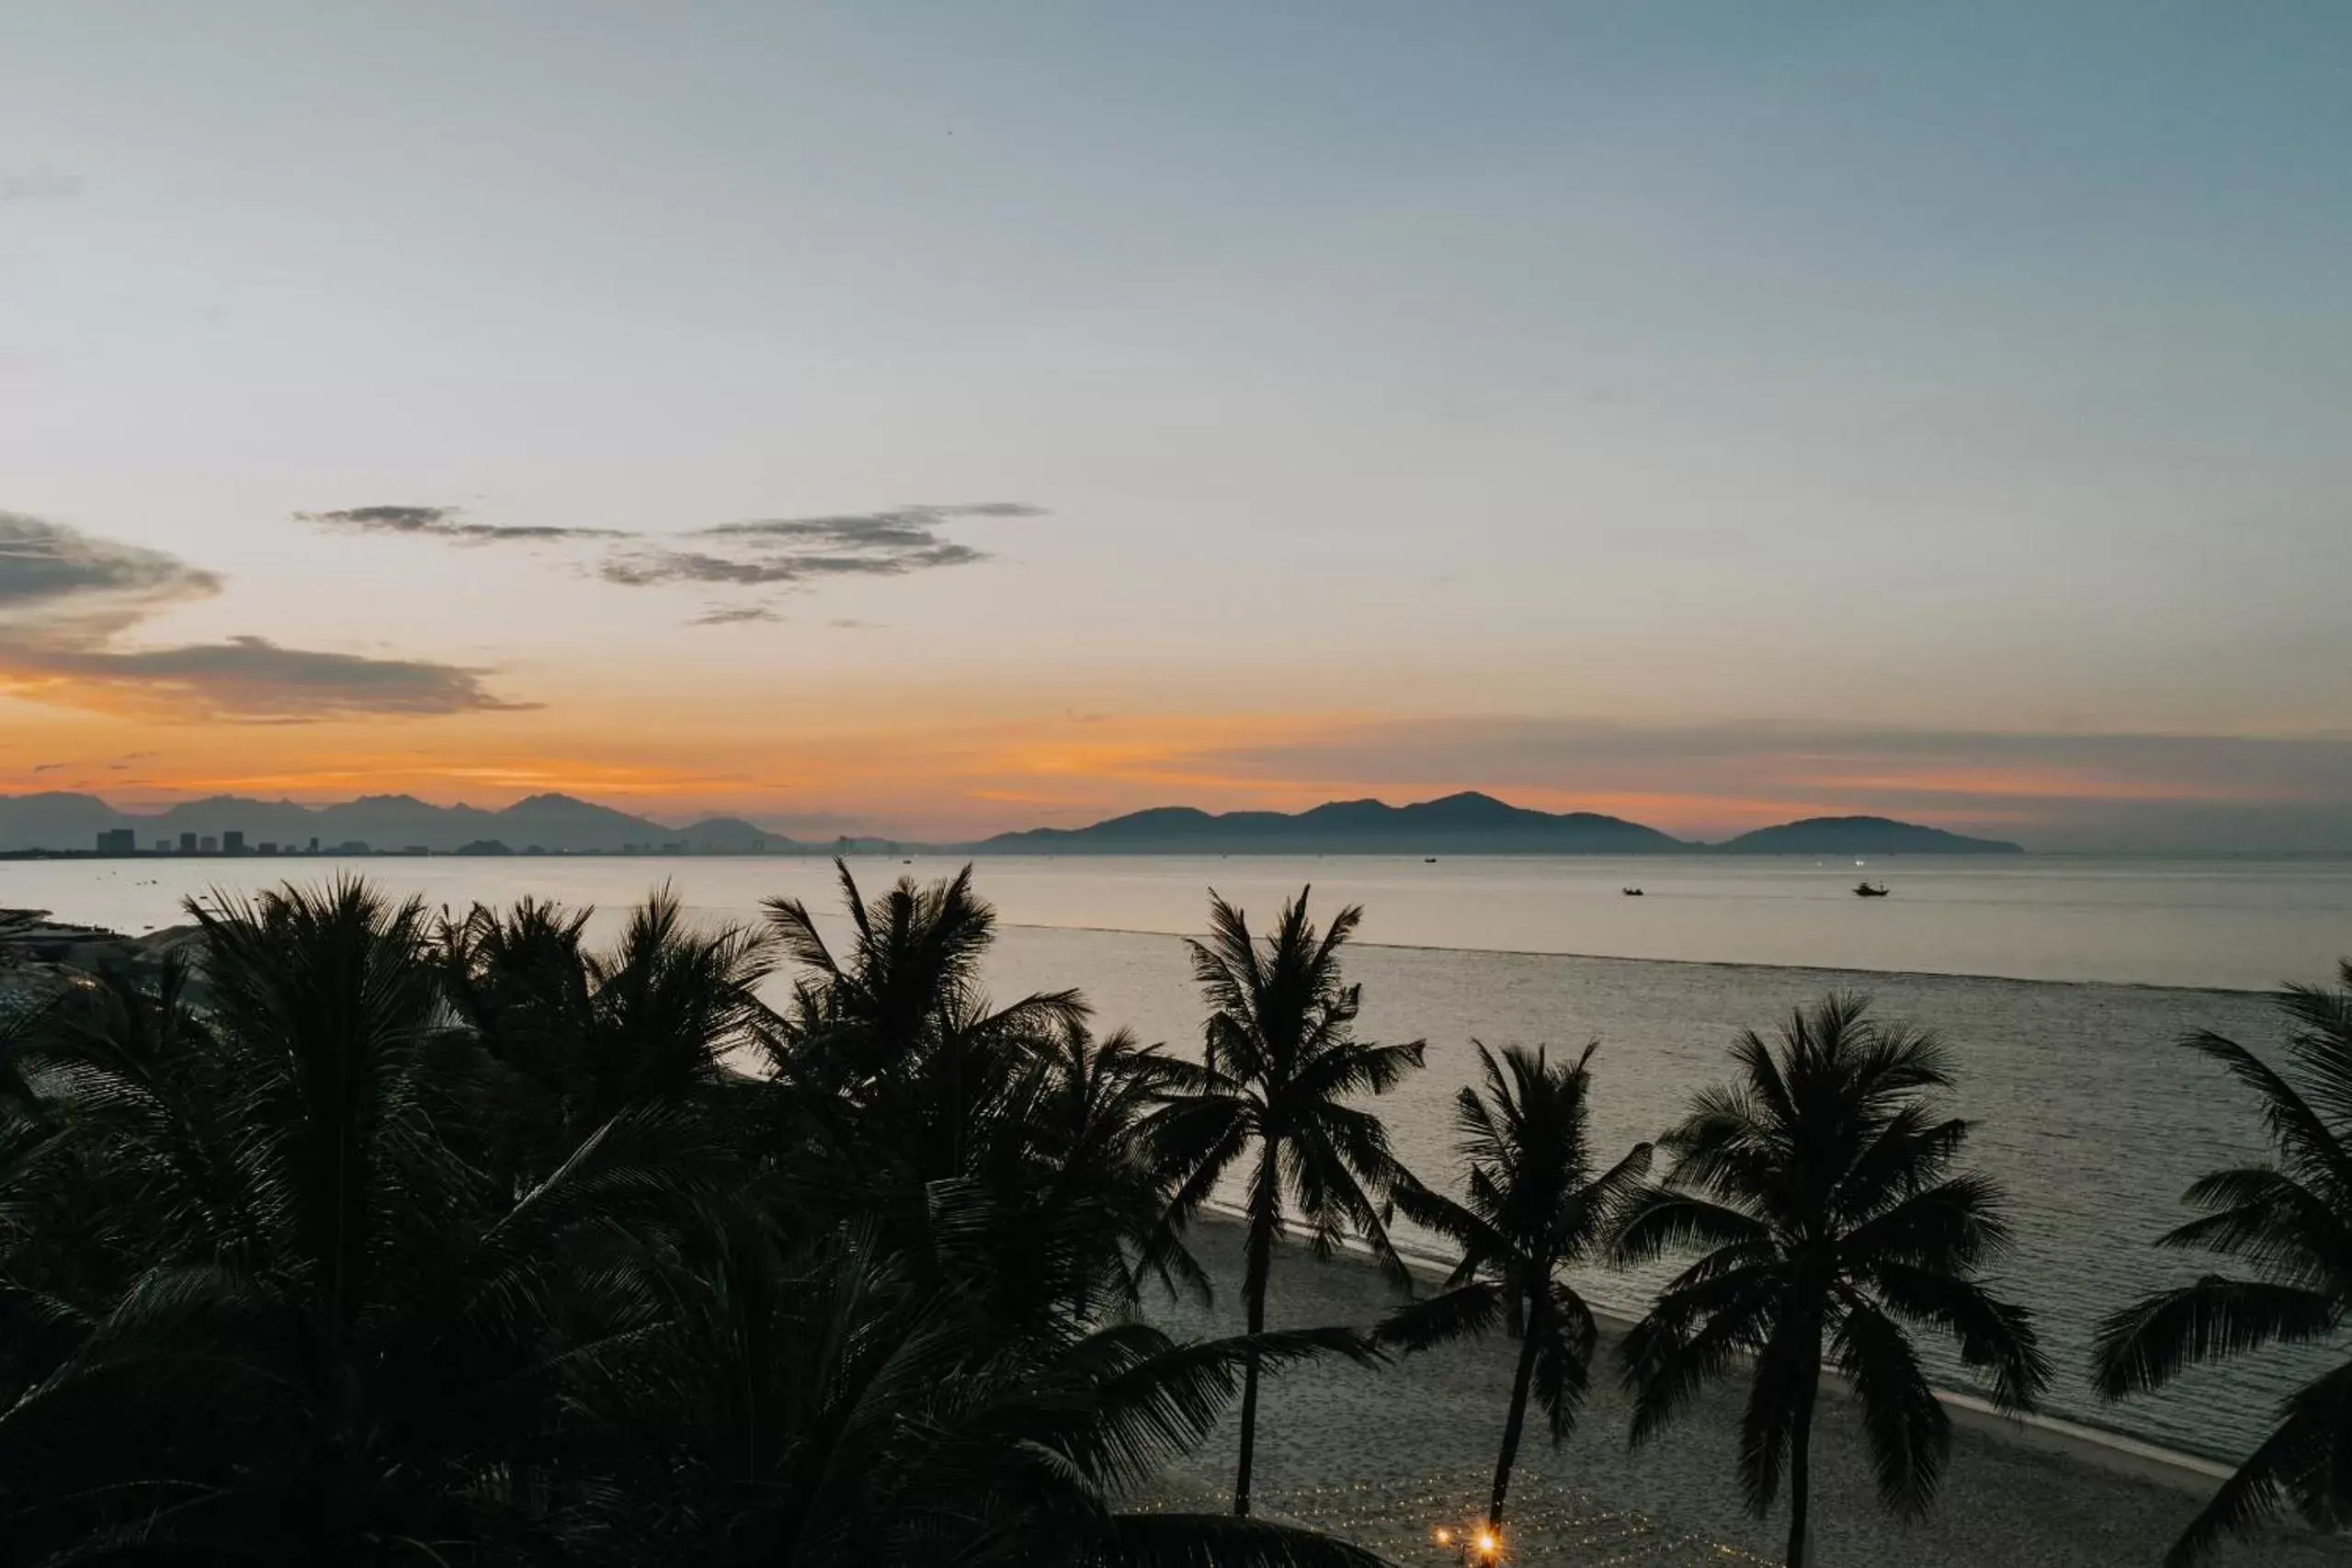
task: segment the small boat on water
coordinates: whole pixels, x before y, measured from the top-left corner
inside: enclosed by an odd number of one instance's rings
[[[1867,898],[1888,897],[1889,891],[1884,885],[1877,885],[1865,881],[1857,885],[1853,891],[1857,896]]]
[[[1644,896],[1644,890],[1639,887],[1626,887],[1621,889],[1622,896],[1636,897]]]
[[[1437,858],[1434,856],[1428,856],[1424,858],[1424,864],[1433,864],[1437,863]]]

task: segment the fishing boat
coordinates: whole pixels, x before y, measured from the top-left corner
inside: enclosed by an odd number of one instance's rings
[[[1889,891],[1884,885],[1877,885],[1865,881],[1857,885],[1853,891],[1857,896],[1867,898],[1888,897]]]
[[[1639,887],[1626,887],[1621,889],[1622,896],[1636,897],[1644,896],[1644,890]]]

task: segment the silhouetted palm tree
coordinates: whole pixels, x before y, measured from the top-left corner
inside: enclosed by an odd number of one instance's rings
[[[149,994],[116,977],[67,1002],[19,1056],[24,1074],[63,1118],[62,1145],[139,1192],[103,1243],[134,1270],[117,1298],[102,1304],[51,1299],[75,1342],[0,1412],[0,1470],[25,1487],[11,1511],[33,1532],[105,1528],[109,1508],[153,1541],[255,1561],[374,1562],[511,1535],[534,1483],[528,1455],[561,1392],[549,1346],[569,1238],[582,1223],[618,1224],[672,1188],[680,1140],[663,1128],[635,1138],[608,1126],[519,1200],[496,1192],[438,1134],[480,1083],[479,1056],[444,1009],[422,910],[347,881],[316,893],[289,889],[244,904],[194,905],[210,997],[201,1014],[187,1009],[174,971]],[[564,1303],[584,1345],[598,1314],[585,1293]]]
[[[994,911],[971,890],[971,869],[922,887],[906,879],[868,903],[845,866],[839,876],[854,943],[837,960],[804,904],[778,899],[767,907],[780,943],[806,971],[767,1043],[769,1062],[785,1092],[799,1206],[844,1220],[853,1212],[877,1218],[892,1242],[925,1252],[937,1271],[983,1259],[966,1284],[997,1292],[997,1318],[1007,1325],[1132,1299],[1139,1272],[1129,1262],[1152,1250],[1151,1268],[1171,1277],[1199,1274],[1187,1254],[1152,1244],[1176,1181],[1148,1156],[1138,1125],[1173,1065],[1120,1033],[1097,1043],[1085,1026],[1089,1009],[1074,991],[1031,994],[1000,1009],[988,999],[978,969],[993,939]],[[987,1238],[944,1249],[935,1222],[942,1183],[985,1200]]]
[[[1596,1327],[1588,1303],[1559,1273],[1600,1255],[1649,1168],[1651,1146],[1639,1144],[1606,1172],[1594,1176],[1589,1143],[1589,1067],[1597,1041],[1572,1062],[1551,1062],[1544,1049],[1505,1048],[1500,1059],[1478,1043],[1485,1089],[1460,1088],[1455,1111],[1466,1195],[1459,1202],[1406,1179],[1396,1187],[1396,1206],[1412,1220],[1448,1239],[1461,1254],[1441,1293],[1401,1310],[1385,1324],[1382,1335],[1414,1349],[1486,1331],[1499,1322],[1521,1340],[1486,1519],[1499,1528],[1531,1390],[1544,1408],[1555,1445],[1569,1437],[1586,1391]]]
[[[1942,1048],[1927,1033],[1871,1021],[1861,998],[1835,994],[1793,1015],[1771,1042],[1745,1030],[1733,1047],[1738,1079],[1696,1096],[1687,1118],[1661,1142],[1676,1161],[1664,1184],[1638,1199],[1613,1249],[1620,1263],[1642,1263],[1669,1250],[1704,1248],[1703,1256],[1671,1281],[1625,1342],[1626,1380],[1637,1397],[1631,1439],[1639,1444],[1676,1414],[1701,1385],[1749,1359],[1751,1388],[1738,1459],[1747,1505],[1761,1517],[1788,1477],[1790,1505],[1787,1562],[1800,1568],[1808,1552],[1810,1436],[1824,1359],[1853,1383],[1883,1501],[1902,1512],[1919,1513],[1932,1501],[1949,1448],[1949,1418],[1919,1368],[1909,1333],[1924,1329],[1951,1337],[1966,1364],[1990,1370],[1994,1400],[2005,1410],[2027,1409],[2050,1372],[2025,1310],[1990,1295],[1975,1276],[2009,1244],[1999,1188],[1980,1175],[1952,1172],[1969,1127],[1935,1112],[1931,1096],[1950,1086]]]
[[[1401,1282],[1406,1273],[1389,1238],[1379,1203],[1400,1175],[1380,1118],[1347,1102],[1356,1096],[1384,1094],[1423,1061],[1424,1042],[1380,1045],[1354,1039],[1360,991],[1344,981],[1339,952],[1362,918],[1360,906],[1344,907],[1320,937],[1307,914],[1308,890],[1302,890],[1262,943],[1252,936],[1243,913],[1211,892],[1210,937],[1190,944],[1194,973],[1210,1010],[1204,1029],[1204,1062],[1176,1066],[1174,1086],[1150,1125],[1153,1146],[1163,1167],[1185,1176],[1169,1210],[1172,1227],[1187,1222],[1230,1169],[1256,1151],[1245,1190],[1246,1233],[1244,1290],[1247,1332],[1262,1334],[1275,1244],[1289,1230],[1287,1209],[1295,1209],[1317,1256],[1328,1256],[1352,1230]],[[1250,1513],[1260,1367],[1254,1354],[1244,1363],[1233,1512]]]
[[[991,1565],[1148,1563],[1165,1557],[1190,1562],[1370,1565],[1369,1554],[1290,1529],[1234,1535],[1225,1516],[1123,1515],[1113,1499],[1202,1439],[1233,1394],[1244,1346],[1232,1339],[1180,1346],[1142,1324],[1068,1324],[1007,1344],[982,1293],[926,1283],[870,1224],[856,1222],[801,1242],[786,1236],[748,1206],[717,1204],[684,1231],[675,1250],[650,1264],[650,1290],[676,1304],[645,1352],[589,1381],[583,1403],[631,1449],[616,1472],[647,1517],[678,1522],[631,1553],[642,1562],[668,1541],[674,1562],[707,1568],[948,1562]],[[1266,1335],[1247,1347],[1278,1364],[1326,1354],[1369,1357],[1366,1336],[1342,1329]]]
[[[2183,1043],[2219,1062],[2257,1098],[2277,1162],[2217,1171],[2191,1186],[2183,1201],[2204,1214],[2158,1239],[2165,1247],[2206,1253],[2246,1265],[2252,1278],[2211,1275],[2150,1296],[2103,1322],[2096,1343],[2096,1385],[2110,1399],[2160,1388],[2190,1366],[2236,1358],[2275,1344],[2312,1344],[2335,1338],[2352,1316],[2352,960],[2339,966],[2337,990],[2290,985],[2276,1000],[2289,1028],[2282,1064],[2275,1067],[2244,1046],[2207,1030],[2191,1035]],[[2320,1375],[2286,1400],[2277,1426],[2192,1521],[2166,1558],[2168,1568],[2182,1568],[2205,1554],[2223,1534],[2244,1533],[2284,1503],[2320,1528],[2341,1528],[2352,1517],[2352,1362]]]
[[[634,910],[611,950],[591,951],[583,938],[589,914],[525,898],[505,912],[477,904],[462,921],[443,923],[437,938],[449,1005],[488,1056],[521,1080],[502,1096],[494,1131],[520,1163],[524,1181],[541,1177],[597,1127],[629,1107],[711,1088],[732,1057],[753,1052],[773,1020],[757,994],[770,969],[771,945],[760,935],[727,926],[696,929],[675,893],[665,887]]]
[[[0,1561],[8,1563],[665,1568],[879,1562],[1061,1568],[1370,1568],[1369,1553],[1305,1532],[1224,1516],[1125,1515],[1117,1499],[1210,1430],[1252,1366],[1332,1353],[1378,1359],[1367,1335],[1324,1329],[1181,1346],[1119,1316],[1157,1254],[1176,1183],[1142,1133],[1170,1067],[1123,1034],[1094,1039],[1074,993],[991,1010],[977,984],[988,913],[960,879],[876,901],[855,960],[808,983],[782,1018],[757,1003],[763,944],[738,930],[687,931],[673,900],[655,899],[608,955],[584,950],[585,918],[536,903],[449,925],[352,881],[200,906],[194,966],[89,976],[0,1036]],[[729,1070],[743,1043],[763,1051],[775,1076]]]

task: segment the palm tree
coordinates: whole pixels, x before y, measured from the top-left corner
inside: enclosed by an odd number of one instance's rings
[[[803,972],[765,1046],[781,1097],[779,1139],[790,1142],[796,1206],[831,1218],[874,1217],[893,1243],[926,1254],[935,1273],[979,1261],[967,1284],[996,1292],[999,1323],[1007,1327],[1133,1300],[1147,1249],[1151,1272],[1197,1278],[1190,1256],[1153,1243],[1174,1184],[1144,1150],[1140,1125],[1173,1065],[1121,1031],[1098,1041],[1086,1028],[1090,1008],[1073,990],[1028,995],[1000,1008],[988,998],[979,971],[994,936],[994,911],[971,889],[971,869],[922,887],[906,879],[868,902],[844,866],[838,869],[853,944],[837,958],[803,903],[778,899],[767,905],[772,930]],[[986,1234],[947,1236],[937,1224],[942,1183],[986,1199]]]
[[[674,892],[664,886],[633,911],[610,951],[589,951],[583,937],[590,914],[526,898],[506,912],[477,904],[462,921],[442,923],[436,940],[449,1004],[484,1052],[514,1077],[495,1130],[513,1145],[526,1182],[542,1177],[594,1130],[624,1109],[674,1095],[702,1095],[724,1077],[730,1057],[752,1052],[767,1035],[772,1017],[756,993],[770,971],[770,942],[765,935],[730,926],[696,930]]]
[[[563,1355],[642,1326],[610,1315],[574,1266],[581,1233],[624,1227],[679,1190],[685,1131],[656,1117],[607,1124],[540,1184],[510,1199],[466,1162],[452,1132],[476,1108],[483,1061],[444,1008],[423,910],[348,881],[324,890],[265,893],[250,903],[194,904],[210,1001],[198,1011],[171,967],[152,992],[117,975],[69,998],[18,1051],[20,1072],[59,1118],[60,1180],[98,1172],[102,1194],[134,1193],[79,1250],[117,1255],[124,1283],[94,1301],[43,1291],[51,1319],[71,1340],[0,1409],[0,1465],[12,1518],[35,1540],[110,1534],[109,1516],[195,1559],[235,1542],[239,1560],[367,1563],[430,1557],[519,1532],[533,1492],[552,1480],[535,1461],[560,1400]],[[40,1261],[11,1251],[7,1269],[20,1290]]]
[[[1122,1514],[1114,1499],[1203,1439],[1233,1395],[1244,1350],[1280,1365],[1324,1355],[1371,1358],[1365,1335],[1329,1328],[1178,1346],[1144,1324],[1066,1324],[1006,1345],[982,1292],[926,1284],[873,1224],[858,1221],[796,1241],[746,1204],[715,1204],[682,1231],[675,1249],[648,1262],[649,1290],[674,1303],[642,1358],[589,1368],[582,1402],[620,1445],[615,1478],[664,1528],[649,1542],[625,1541],[620,1561],[818,1568],[869,1562],[957,1562],[974,1568],[1214,1562],[1286,1568],[1377,1568],[1371,1554],[1305,1533],[1215,1515]]]
[[[1362,1550],[1259,1520],[1123,1513],[1119,1499],[1162,1461],[1203,1441],[1253,1367],[1329,1354],[1379,1359],[1368,1335],[1321,1329],[1179,1345],[1123,1318],[1175,1194],[1142,1125],[1166,1088],[1166,1063],[1120,1033],[1096,1040],[1073,993],[992,1010],[977,986],[987,912],[962,879],[877,900],[861,953],[774,1017],[751,996],[761,945],[739,932],[685,933],[657,899],[609,956],[583,953],[582,918],[539,903],[449,926],[354,881],[200,905],[194,967],[95,976],[0,1036],[0,1562],[621,1568],[884,1561],[1058,1568],[1375,1568]],[[746,1038],[770,1052],[777,1078],[726,1072],[719,1057]]]
[[[2214,1172],[2188,1187],[2183,1201],[2203,1215],[2159,1237],[2158,1245],[2243,1262],[2252,1278],[2209,1274],[2189,1284],[2153,1294],[2101,1324],[2095,1348],[2096,1387],[2113,1399],[2162,1388],[2189,1366],[2233,1358],[2275,1344],[2314,1344],[2332,1338],[2352,1316],[2352,960],[2339,966],[2336,990],[2290,984],[2275,999],[2289,1031],[2280,1066],[2221,1035],[2199,1030],[2182,1043],[2218,1062],[2257,1097],[2277,1160]],[[2317,1376],[2285,1402],[2278,1425],[2191,1522],[2165,1560],[2169,1568],[2181,1568],[2203,1557],[2224,1534],[2244,1534],[2284,1502],[2320,1528],[2340,1528],[2352,1516],[2352,1476],[2343,1458],[2352,1448],[2352,1362]]]
[[[1613,1247],[1619,1263],[1641,1264],[1670,1250],[1704,1249],[1665,1289],[1625,1342],[1626,1381],[1637,1397],[1631,1440],[1647,1440],[1702,1386],[1746,1358],[1753,1369],[1738,1464],[1747,1504],[1760,1517],[1769,1511],[1786,1474],[1791,1502],[1786,1562],[1802,1568],[1808,1545],[1810,1439],[1824,1360],[1849,1380],[1858,1396],[1882,1501],[1902,1512],[1918,1514],[1932,1501],[1949,1448],[1949,1419],[1920,1369],[1909,1332],[1927,1329],[1953,1339],[1965,1364],[1990,1370],[1994,1399],[2004,1410],[2025,1410],[2050,1375],[2026,1311],[1992,1296],[1975,1276],[2009,1244],[2000,1190],[1982,1175],[1953,1172],[1969,1124],[1937,1115],[1931,1096],[1951,1085],[1942,1049],[1930,1034],[1871,1020],[1864,999],[1838,994],[1794,1013],[1771,1042],[1747,1030],[1734,1043],[1737,1080],[1696,1096],[1687,1119],[1661,1141],[1675,1161],[1664,1183],[1638,1199]]]
[[[1210,937],[1189,943],[1194,974],[1209,1005],[1202,1064],[1181,1064],[1149,1131],[1158,1162],[1184,1177],[1169,1208],[1170,1234],[1188,1221],[1228,1171],[1256,1149],[1245,1191],[1246,1233],[1244,1291],[1247,1335],[1262,1334],[1275,1244],[1290,1229],[1285,1208],[1296,1210],[1317,1257],[1328,1257],[1352,1230],[1401,1283],[1408,1277],[1389,1238],[1378,1200],[1395,1185],[1400,1171],[1379,1118],[1346,1102],[1355,1096],[1384,1094],[1423,1062],[1424,1041],[1382,1045],[1355,1040],[1360,989],[1345,982],[1338,954],[1362,918],[1360,906],[1344,907],[1320,937],[1307,914],[1308,890],[1301,891],[1263,941],[1253,937],[1244,914],[1211,892]],[[1249,1515],[1261,1368],[1254,1352],[1244,1361],[1233,1513]]]
[[[1414,1349],[1486,1331],[1500,1319],[1521,1341],[1485,1522],[1498,1530],[1531,1390],[1542,1403],[1555,1446],[1568,1438],[1585,1393],[1597,1326],[1586,1301],[1558,1273],[1591,1260],[1605,1245],[1650,1165],[1651,1146],[1640,1143],[1607,1172],[1594,1176],[1589,1145],[1590,1064],[1597,1041],[1573,1061],[1551,1062],[1544,1049],[1506,1048],[1499,1059],[1477,1041],[1484,1091],[1466,1085],[1459,1091],[1455,1119],[1465,1171],[1463,1200],[1448,1198],[1408,1179],[1398,1184],[1395,1204],[1410,1219],[1450,1241],[1461,1254],[1441,1293],[1394,1313],[1382,1335]]]

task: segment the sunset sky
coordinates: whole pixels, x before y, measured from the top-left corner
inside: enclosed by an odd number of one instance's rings
[[[1821,812],[1880,812],[2054,847],[2352,848],[2352,6],[1806,4],[1027,3],[32,4],[0,9],[0,791],[82,789],[133,807],[218,792],[318,801],[391,791],[489,805],[554,789],[671,818],[728,810],[790,831],[949,836],[1180,802],[1219,809],[1473,789],[1708,835]]]

